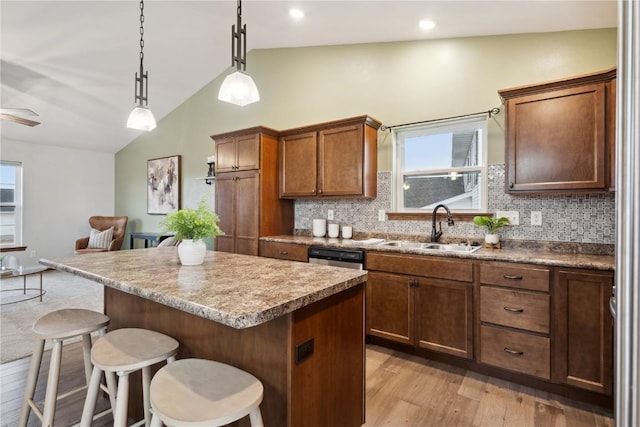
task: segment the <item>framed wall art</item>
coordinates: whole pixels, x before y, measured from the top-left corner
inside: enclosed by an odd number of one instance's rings
[[[148,160],[147,163],[147,214],[165,214],[176,211],[180,209],[181,197],[180,191],[181,185],[181,155]]]

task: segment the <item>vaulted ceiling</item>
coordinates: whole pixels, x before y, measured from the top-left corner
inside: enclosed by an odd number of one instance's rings
[[[133,77],[139,66],[139,1],[17,1],[3,0],[0,4],[0,107],[28,108],[39,113],[40,126],[31,127],[0,120],[2,139],[115,153],[131,142],[141,132],[125,128],[126,117],[133,107]],[[592,1],[571,0],[398,1],[342,1],[322,0],[254,1],[245,0],[242,4],[243,23],[248,24],[248,49],[255,49],[397,41],[616,27],[617,14],[616,0]],[[162,118],[230,66],[230,27],[235,21],[237,1],[178,1],[146,0],[145,5],[145,66],[150,76],[150,104],[157,120]],[[427,33],[418,27],[418,21],[427,17],[438,24]],[[305,17],[299,21],[292,19],[288,12],[294,6],[304,11]]]

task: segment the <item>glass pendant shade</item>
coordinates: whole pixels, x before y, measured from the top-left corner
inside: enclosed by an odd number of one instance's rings
[[[224,80],[219,90],[218,99],[222,101],[231,103],[240,106],[244,106],[256,102],[260,100],[259,92],[252,78],[247,74],[240,71],[236,71],[227,76]]]
[[[148,131],[152,130],[156,128],[156,121],[154,116],[152,112],[148,108],[141,106],[136,106],[130,114],[127,121],[127,127],[129,128]]]

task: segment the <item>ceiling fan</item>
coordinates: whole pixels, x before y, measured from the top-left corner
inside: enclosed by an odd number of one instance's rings
[[[39,115],[33,111],[29,109],[23,108],[0,108],[0,119],[9,121],[33,127],[39,125],[40,122],[23,117],[25,116],[34,117]]]

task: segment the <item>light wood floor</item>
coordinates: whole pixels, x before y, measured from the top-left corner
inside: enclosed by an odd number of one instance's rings
[[[599,408],[575,402],[565,398],[471,372],[400,353],[377,346],[368,346],[366,356],[367,369],[366,388],[367,427],[387,426],[392,427],[408,426],[423,427],[435,426],[460,427],[497,427],[501,426],[520,427],[571,427],[614,426],[612,414]],[[0,423],[2,427],[13,427],[17,425],[22,397],[30,359],[26,358],[0,365],[0,386],[1,390]],[[81,348],[79,342],[64,347],[60,392],[70,389],[83,383]],[[84,397],[82,393],[59,402],[55,423],[58,427],[71,425],[79,421]],[[37,399],[43,400],[50,352],[46,352],[36,394]],[[100,427],[112,425],[112,418],[108,416],[93,424]],[[29,426],[38,426],[37,419],[33,414],[29,421]],[[103,399],[99,404],[100,410],[108,406],[108,402]]]

